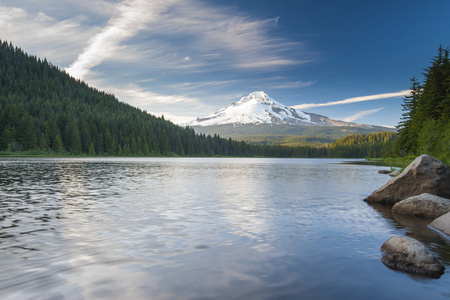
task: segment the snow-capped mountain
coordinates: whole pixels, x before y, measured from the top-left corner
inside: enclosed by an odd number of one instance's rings
[[[284,105],[270,97],[262,91],[257,91],[241,98],[238,102],[232,103],[226,107],[209,116],[204,117],[200,117],[186,124],[189,126],[211,126],[231,124],[281,124],[292,125],[315,126],[355,126],[357,124],[333,120],[321,115],[303,112]]]
[[[198,118],[194,121],[189,122],[187,125],[194,126],[208,126],[230,124],[294,124],[298,125],[300,124],[311,123],[311,117],[307,114],[301,111],[290,108],[278,102],[270,97],[262,91],[258,91],[250,94],[246,97],[242,97],[238,102],[232,103],[228,106],[211,115],[206,117]]]

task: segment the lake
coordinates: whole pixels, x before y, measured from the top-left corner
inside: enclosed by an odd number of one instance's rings
[[[382,167],[344,163],[350,160],[313,159],[176,158],[0,158],[0,299],[414,299],[450,299],[450,242],[426,226],[429,221],[392,214],[387,207],[369,205],[362,200],[391,178],[377,173]],[[392,235],[411,236],[424,243],[448,269],[440,279],[430,279],[391,270],[382,264],[380,246]]]

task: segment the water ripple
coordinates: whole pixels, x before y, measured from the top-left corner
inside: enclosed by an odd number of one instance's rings
[[[447,242],[423,224],[393,215],[382,207],[372,207],[360,200],[385,182],[387,178],[376,174],[377,167],[340,164],[335,160],[244,159],[114,158],[57,158],[1,158],[0,166],[0,259],[2,270],[9,270],[0,274],[0,287],[3,299],[57,299],[61,298],[76,299],[288,299],[308,298],[312,299],[359,298],[374,299],[390,297],[390,292],[401,290],[405,297],[427,296],[436,299],[442,298],[450,282],[449,276],[445,275],[438,281],[420,281],[385,268],[380,262],[379,246],[393,234],[414,236],[426,244],[448,265],[450,261]]]

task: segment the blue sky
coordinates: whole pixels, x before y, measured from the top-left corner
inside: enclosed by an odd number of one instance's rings
[[[330,0],[282,0],[278,1],[258,0],[201,1],[197,0],[39,0],[0,0],[0,39],[9,41],[31,54],[44,58],[94,87],[116,95],[118,99],[157,115],[162,115],[176,123],[188,121],[197,117],[208,115],[254,91],[261,90],[283,104],[336,119],[368,124],[394,126],[400,121],[402,100],[410,85],[409,79],[413,76],[422,79],[423,68],[428,67],[440,44],[450,47],[450,0],[423,1],[411,0],[370,1]]]

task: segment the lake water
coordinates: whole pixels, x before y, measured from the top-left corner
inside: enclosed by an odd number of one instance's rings
[[[190,158],[0,158],[0,299],[413,299],[450,299],[450,242],[427,227],[427,221],[395,215],[383,206],[373,207],[361,200],[388,180],[389,176],[377,174],[379,166],[344,164],[342,160],[294,159]],[[390,270],[382,264],[380,246],[392,235],[412,236],[425,243],[447,268],[447,273],[439,279],[429,279]]]

